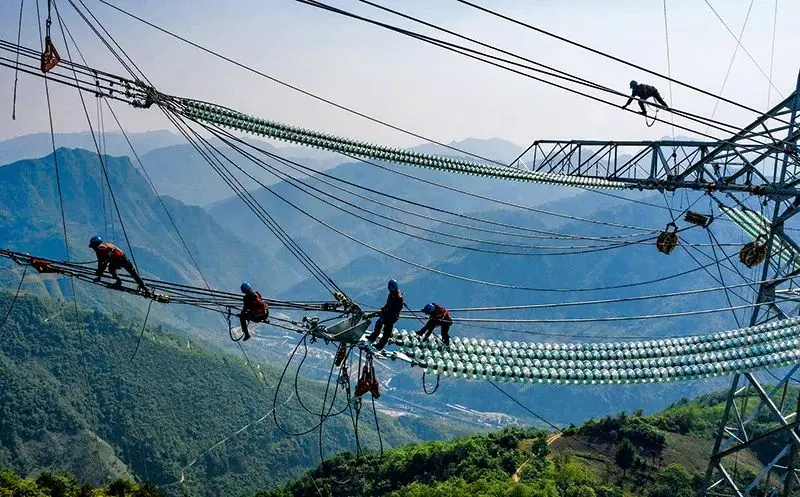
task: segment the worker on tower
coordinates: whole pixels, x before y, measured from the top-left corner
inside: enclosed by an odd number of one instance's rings
[[[398,320],[404,304],[404,299],[403,295],[399,290],[398,285],[396,280],[392,279],[387,283],[388,293],[386,303],[381,309],[374,330],[367,338],[369,341],[374,343],[377,350],[382,350],[391,338],[394,325]],[[376,343],[375,342],[378,338],[381,334],[380,340]]]
[[[449,330],[452,324],[452,319],[448,310],[441,306],[435,303],[428,303],[421,311],[429,317],[428,322],[416,334],[423,336],[423,340],[427,340],[430,335],[436,327],[440,326],[442,339],[445,346],[449,348]]]
[[[107,268],[109,273],[116,281],[114,286],[118,288],[122,288],[122,282],[116,273],[120,269],[125,269],[136,282],[139,289],[147,295],[150,293],[144,282],[138,274],[134,266],[128,259],[125,253],[115,245],[109,242],[104,242],[98,234],[90,238],[89,247],[93,249],[97,257],[98,265],[94,282],[98,282]]]
[[[242,331],[244,336],[243,341],[249,340],[251,336],[249,333],[247,323],[248,321],[257,322],[266,322],[269,316],[269,311],[267,303],[263,299],[259,292],[253,290],[251,284],[247,281],[243,281],[240,286],[240,289],[244,295],[243,298],[243,307],[240,316],[240,322]]]
[[[625,104],[621,106],[624,110],[635,98],[639,98],[638,103],[641,110],[641,114],[647,115],[647,113],[644,101],[650,98],[652,98],[665,109],[669,109],[669,107],[660,95],[659,91],[654,87],[649,85],[637,83],[634,79],[630,83],[630,87],[632,91],[631,96]]]

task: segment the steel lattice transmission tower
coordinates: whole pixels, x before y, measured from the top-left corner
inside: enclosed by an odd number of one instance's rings
[[[755,195],[761,199],[764,215],[724,207],[720,201],[721,210],[752,236],[759,237],[767,247],[759,281],[768,281],[757,286],[757,301],[749,323],[750,327],[789,317],[788,306],[800,302],[800,290],[791,289],[792,278],[800,277],[800,246],[784,232],[784,223],[800,212],[800,166],[798,112],[800,108],[800,74],[796,86],[791,95],[730,138],[720,142],[672,141],[639,142],[589,141],[537,141],[532,144],[525,160],[516,163],[514,167],[540,172],[626,182],[629,188],[668,191],[691,189],[737,200],[736,196]],[[798,431],[800,400],[786,398],[787,388],[792,376],[800,367],[796,365],[783,375],[772,378],[773,385],[766,387],[754,373],[736,374],[733,378],[707,470],[702,496],[790,496],[796,487],[800,496],[800,478],[795,469],[799,463],[800,435]],[[758,445],[762,447],[775,447],[768,463],[759,474],[741,474],[737,470],[739,452]],[[761,431],[754,431],[754,420],[758,420]],[[774,428],[762,432],[765,423]]]
[[[764,384],[752,373],[737,374],[733,378],[707,470],[703,495],[735,496],[740,497],[753,495],[790,496],[800,481],[797,472],[800,437],[797,424],[800,411],[800,399],[794,402],[786,400],[786,389],[791,378],[800,365],[791,368],[767,391]],[[787,249],[787,245],[797,249],[797,245],[784,231],[784,222],[800,212],[800,197],[768,196],[763,197],[769,222],[766,237],[767,250],[760,281],[776,281],[760,284],[756,303],[767,304],[754,308],[749,325],[755,325],[787,317],[787,306],[797,299],[796,291],[780,288],[800,274],[800,266],[794,257],[785,257],[779,250]],[[796,89],[790,96],[763,116],[775,126],[764,123],[751,132],[770,138],[775,146],[763,161],[762,174],[766,173],[773,184],[780,187],[795,186],[800,182],[800,163],[798,159],[798,112],[800,108],[800,74]],[[769,461],[758,475],[734,475],[731,468],[736,468],[738,453],[755,445],[775,447]],[[757,418],[762,427],[764,422],[772,422],[776,427],[765,432],[752,431],[753,423]]]

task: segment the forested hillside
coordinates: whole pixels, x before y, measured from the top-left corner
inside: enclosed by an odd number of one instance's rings
[[[208,351],[189,340],[177,338],[158,326],[146,329],[141,345],[133,358],[142,323],[98,312],[79,311],[76,317],[70,304],[21,295],[0,332],[0,467],[35,476],[42,471],[67,471],[75,474],[81,482],[106,483],[121,476],[147,480],[162,487],[185,479],[180,488],[190,495],[236,495],[279,484],[320,461],[320,447],[316,430],[300,437],[286,434],[274,424],[271,412],[280,370],[269,365],[245,363],[243,358]],[[301,378],[296,383],[293,374],[279,393],[277,416],[286,432],[302,432],[314,427],[320,418],[306,413],[298,402],[299,398],[313,411],[320,407],[324,386]],[[446,425],[414,417],[394,419],[379,415],[383,443],[388,447],[461,432]],[[327,418],[321,441],[324,455],[355,448],[355,437],[349,416]],[[363,449],[379,447],[372,416],[365,403],[359,433]],[[5,313],[13,297],[4,291],[0,295],[0,310]],[[342,408],[341,395],[334,412]],[[177,484],[165,488],[177,490]]]
[[[373,496],[409,497],[453,497],[466,495],[532,497],[694,497],[701,488],[717,422],[725,399],[723,391],[692,399],[684,399],[664,411],[646,416],[641,410],[593,419],[584,424],[553,433],[531,428],[509,428],[485,435],[476,435],[445,442],[428,442],[390,450],[382,457],[374,453],[360,460],[347,453],[333,457],[306,475],[278,489],[258,492],[254,497]],[[740,454],[731,477],[738,481],[745,481],[761,471],[775,448],[756,445]],[[752,426],[751,438],[776,427],[761,416]],[[778,391],[773,400],[795,405],[797,389],[789,389],[785,393]],[[761,495],[769,487],[762,484],[752,495]]]

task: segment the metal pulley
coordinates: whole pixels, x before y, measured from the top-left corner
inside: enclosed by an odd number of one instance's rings
[[[765,236],[763,234],[758,236],[755,240],[744,245],[740,251],[739,257],[741,262],[749,268],[752,268],[760,264],[765,260],[767,253],[767,246],[764,240]]]
[[[677,233],[678,229],[677,225],[673,222],[669,222],[666,227],[665,230],[661,232],[657,239],[656,244],[657,250],[667,255],[668,255],[679,245],[679,238]]]

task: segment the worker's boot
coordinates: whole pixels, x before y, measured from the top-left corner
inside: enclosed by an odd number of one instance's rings
[[[248,331],[249,330],[243,329],[243,341],[246,341],[250,339],[251,337],[251,336]]]
[[[112,288],[118,289],[122,288],[123,284],[122,280],[118,278],[117,278],[115,282],[112,286],[114,287]]]

